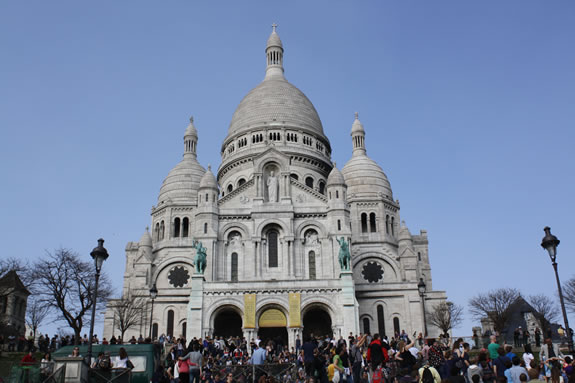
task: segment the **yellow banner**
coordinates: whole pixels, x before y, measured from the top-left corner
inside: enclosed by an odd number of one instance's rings
[[[259,323],[259,327],[287,327],[287,321],[285,316],[281,310],[275,309],[268,309],[260,316]]]
[[[289,319],[290,327],[301,327],[301,302],[300,304],[301,297],[301,293],[289,293]]]
[[[256,294],[244,294],[244,328],[255,328],[256,320]]]

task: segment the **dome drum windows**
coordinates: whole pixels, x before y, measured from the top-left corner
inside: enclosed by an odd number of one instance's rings
[[[313,144],[313,139],[311,137],[307,136],[304,135],[302,141],[305,145],[312,146]]]
[[[369,216],[370,228],[370,232],[375,232],[377,231],[376,224],[376,214],[372,212]]]
[[[287,133],[286,136],[286,140],[289,142],[293,142],[297,143],[298,141],[298,135],[295,133]]]
[[[314,180],[313,178],[308,176],[308,177],[305,178],[305,182],[306,186],[311,187],[309,188],[313,188],[314,184]]]
[[[155,240],[158,241],[162,240],[164,239],[165,229],[165,224],[163,220],[161,222],[157,223],[156,224],[154,231]]]
[[[280,141],[281,139],[281,133],[279,132],[270,132],[269,135],[269,140],[272,141]]]
[[[367,213],[362,213],[361,216],[361,231],[362,233],[366,233],[368,232],[367,221]]]
[[[263,134],[259,133],[257,134],[253,134],[252,137],[252,144],[260,143],[263,142]]]
[[[390,234],[392,236],[396,235],[395,234],[395,221],[393,216],[386,215],[385,226],[386,224],[386,234]]]
[[[241,148],[247,146],[248,141],[246,137],[241,137],[237,142],[238,148]]]

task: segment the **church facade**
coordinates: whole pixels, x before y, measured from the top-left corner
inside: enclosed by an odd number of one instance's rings
[[[314,106],[302,92],[284,78],[283,45],[274,27],[266,46],[267,67],[264,80],[244,97],[234,114],[221,149],[222,162],[217,172],[201,166],[197,158],[198,132],[192,120],[184,133],[184,157],[170,172],[161,186],[158,201],[151,214],[151,230],[146,230],[139,242],[129,242],[126,247],[126,266],[122,299],[142,298],[145,302],[139,323],[126,331],[124,338],[152,333],[155,339],[161,334],[186,337],[237,336],[281,339],[293,346],[297,336],[317,335],[342,336],[367,332],[391,336],[402,330],[412,333],[424,331],[423,304],[417,287],[421,280],[426,284],[425,305],[427,309],[446,300],[444,291],[433,291],[426,230],[414,236],[400,220],[400,203],[395,200],[387,177],[379,165],[367,156],[364,128],[356,115],[351,127],[352,157],[340,171],[331,161],[331,146]],[[103,337],[118,336],[117,299],[108,303]],[[149,291],[154,285],[159,293],[152,304]],[[437,335],[439,330],[428,326],[429,336]]]

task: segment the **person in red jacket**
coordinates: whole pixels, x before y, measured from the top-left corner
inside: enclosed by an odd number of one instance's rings
[[[389,359],[388,355],[387,350],[383,345],[381,339],[379,338],[379,334],[374,334],[373,339],[368,348],[367,353],[367,360],[370,364],[373,371],[380,367],[384,366]]]

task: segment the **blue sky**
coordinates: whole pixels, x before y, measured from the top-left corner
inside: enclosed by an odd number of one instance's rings
[[[518,288],[526,295],[542,292],[554,295],[556,287],[549,259],[539,245],[545,224],[562,240],[557,256],[563,281],[575,275],[574,203],[575,81],[575,3],[570,1],[523,1],[202,1],[0,2],[0,165],[4,206],[0,227],[3,255],[35,259],[60,246],[76,250],[88,259],[98,237],[104,237],[111,256],[105,267],[120,292],[126,241],[137,241],[148,224],[163,179],[182,156],[184,131],[192,114],[199,132],[199,161],[204,165],[219,166],[219,151],[233,113],[243,96],[263,79],[265,42],[275,21],[284,44],[286,77],[309,97],[317,109],[333,148],[333,159],[340,169],[351,156],[350,128],[357,110],[367,133],[367,153],[383,167],[401,204],[401,216],[413,233],[428,229],[434,288],[447,291],[449,299],[464,305],[477,292],[508,286]],[[471,334],[469,314],[457,334]]]

